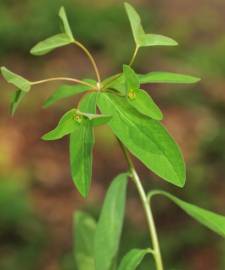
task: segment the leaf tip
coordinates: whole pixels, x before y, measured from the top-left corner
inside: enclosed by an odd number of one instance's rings
[[[42,136],[41,139],[44,141],[48,141],[54,140],[58,139],[54,137],[53,139],[52,135],[52,131],[51,131],[47,133]]]
[[[65,8],[64,6],[61,6],[59,10],[59,16],[61,16],[65,14],[66,13]]]
[[[52,103],[51,103],[50,99],[47,99],[42,106],[42,108],[46,109],[50,107]]]
[[[178,46],[180,44],[178,42],[173,39],[173,43],[174,45],[172,46]]]
[[[34,46],[30,49],[30,54],[36,56],[38,55],[36,51],[36,45]]]
[[[170,46],[178,46],[179,44],[177,41],[172,38],[168,38],[170,42]]]
[[[74,176],[72,176],[74,184],[75,184],[75,186],[82,198],[86,199],[88,197],[89,193],[89,188],[84,188],[80,187],[77,183],[77,181],[76,181]]]
[[[179,179],[181,181],[177,182],[176,186],[177,184],[177,187],[181,188],[185,188],[184,187],[186,183],[186,175],[183,176],[183,177]]]
[[[5,72],[3,71],[7,69],[6,68],[5,66],[1,66],[0,68],[1,72]]]
[[[194,81],[193,79],[194,83],[197,83],[201,81],[202,79],[198,77],[194,77]]]
[[[124,6],[127,11],[129,8],[133,8],[131,4],[127,2],[124,2]]]
[[[6,79],[6,73],[8,70],[5,66],[1,66],[1,68],[0,68],[2,76]]]
[[[41,140],[46,141],[48,141],[47,136],[47,134],[46,134],[42,136],[41,139]]]

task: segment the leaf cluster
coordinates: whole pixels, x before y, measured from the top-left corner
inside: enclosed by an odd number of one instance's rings
[[[134,8],[129,4],[125,2],[125,8],[130,22],[135,44],[134,54],[129,65],[124,64],[119,74],[101,80],[97,64],[89,51],[75,38],[69,25],[64,7],[59,10],[59,15],[62,28],[62,32],[40,42],[31,49],[32,54],[38,56],[46,54],[62,46],[73,44],[81,48],[88,57],[95,71],[97,80],[90,79],[54,78],[32,82],[16,74],[4,67],[1,68],[3,78],[17,88],[12,100],[11,109],[13,115],[19,104],[34,85],[54,80],[63,80],[73,82],[73,84],[62,84],[45,102],[43,107],[47,108],[66,98],[71,98],[78,94],[82,95],[80,101],[63,115],[54,129],[43,135],[42,139],[47,141],[60,139],[69,135],[70,163],[71,173],[74,184],[83,197],[87,197],[90,191],[92,174],[93,150],[95,144],[94,129],[100,125],[108,125],[121,144],[134,156],[159,177],[173,185],[180,187],[185,186],[186,176],[185,163],[179,147],[162,123],[163,113],[147,91],[143,89],[145,84],[152,83],[169,83],[190,84],[198,82],[199,78],[193,76],[159,71],[140,74],[134,70],[132,66],[138,51],[142,47],[157,46],[174,46],[178,43],[172,39],[162,35],[145,33],[140,17]],[[88,215],[79,211],[75,218],[76,230],[76,252],[75,257],[79,270],[116,270],[135,270],[145,256],[150,253],[154,255],[155,250],[149,249],[133,249],[126,254],[118,266],[116,262],[122,228],[125,209],[127,179],[129,173],[125,173],[118,176],[112,183],[107,193],[98,224]],[[207,227],[225,237],[225,217],[205,210],[181,200],[163,191],[150,191],[149,199],[158,194],[165,196],[171,200],[192,217]]]

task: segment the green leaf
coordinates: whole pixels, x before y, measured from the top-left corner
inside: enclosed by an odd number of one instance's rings
[[[126,90],[127,86],[125,84],[125,79],[124,74],[122,74],[118,75],[115,79],[115,76],[112,76],[107,79],[104,81],[103,82],[103,86],[107,89],[113,89],[117,91],[123,95],[127,94],[126,93]]]
[[[87,196],[90,188],[92,172],[92,154],[94,143],[93,125],[87,115],[96,113],[96,101],[98,93],[94,92],[84,95],[79,104],[79,115],[85,119],[86,119],[85,124],[86,125],[82,125],[73,132],[70,137],[70,155],[71,171],[73,180],[77,188],[81,194],[85,197]],[[88,114],[82,112],[88,112]]]
[[[31,54],[38,56],[44,55],[54,50],[54,49],[68,45],[74,42],[75,40],[74,38],[71,30],[69,24],[64,7],[61,7],[59,12],[59,16],[63,24],[64,32],[64,33],[57,34],[44,40],[40,42],[31,49]]]
[[[82,124],[81,123],[85,121],[80,115],[77,115],[77,113],[76,109],[72,109],[63,115],[63,116],[60,120],[56,128],[53,130],[49,132],[42,137],[43,140],[57,140],[62,138],[67,135],[71,133],[78,127]]]
[[[126,173],[118,175],[110,186],[107,192],[104,202],[100,217],[97,225],[95,237],[95,262],[96,260],[95,270],[110,270],[112,266],[117,255],[118,250],[119,246],[124,217],[126,197],[126,193],[127,179],[128,175]]]
[[[112,116],[111,115],[97,114],[91,114],[79,112],[80,115],[84,116],[89,119],[91,124],[93,127],[103,125],[107,123],[111,120]]]
[[[156,46],[173,46],[178,45],[176,41],[168,37],[160,35],[152,34],[146,34],[142,26],[140,17],[136,10],[129,4],[125,2],[125,7],[131,26],[133,34],[136,44],[137,47]]]
[[[87,197],[90,189],[92,173],[92,154],[94,143],[94,138],[93,129],[90,121],[85,120],[79,127],[78,126],[70,136],[70,156],[71,172],[74,183],[79,191],[83,197]]]
[[[156,120],[161,120],[163,119],[163,115],[160,109],[146,91],[139,89],[135,89],[137,90],[132,90],[128,92],[128,102],[141,113]]]
[[[94,253],[94,238],[96,227],[96,223],[94,219],[89,215],[83,212],[78,211],[74,216],[74,224],[75,232],[74,239],[75,246],[74,255],[76,263],[78,270],[94,270],[95,266]]]
[[[110,94],[103,93],[99,96],[98,105],[103,114],[111,114],[112,118],[109,124],[114,133],[130,151],[134,155],[138,158],[150,169],[165,180],[179,187],[183,187],[185,183],[185,167],[182,155],[177,145],[168,133],[166,129],[159,122],[152,119],[141,114],[128,103],[125,98]]]
[[[124,76],[126,88],[127,98],[129,103],[139,111],[139,112],[156,120],[162,120],[163,116],[160,110],[149,95],[143,90],[140,90],[140,84],[139,79],[135,72],[131,67],[124,65]]]
[[[141,35],[139,41],[139,45],[140,47],[157,46],[176,46],[179,44],[176,41],[171,38],[162,35],[154,34],[146,34],[142,36]]]
[[[182,209],[189,215],[195,219],[200,223],[207,227],[211,230],[217,233],[223,237],[225,237],[225,216],[223,216],[201,208],[192,204],[186,202],[166,192],[156,190],[158,191],[152,191],[148,194],[152,197],[154,195],[161,195],[165,196],[171,200]]]
[[[191,84],[200,81],[200,79],[199,78],[187,75],[173,73],[167,72],[152,72],[145,74],[141,75],[143,74],[138,75],[141,84],[152,83],[167,83],[186,84]]]
[[[34,55],[39,56],[44,55],[52,51],[57,48],[65,46],[72,43],[71,42],[70,36],[69,38],[68,35],[64,33],[60,33],[62,34],[58,34],[44,40],[40,42],[31,49],[31,54]]]
[[[79,107],[78,105],[79,111],[86,113],[93,114],[97,113],[96,112],[97,100],[98,93],[96,92],[92,92],[94,93],[89,93],[84,95],[79,103]]]
[[[91,119],[91,122],[92,126],[99,126],[107,124],[111,119],[113,117],[110,115],[103,115],[99,114],[101,115],[93,115]]]
[[[99,93],[95,92],[86,95],[82,98],[80,103],[79,104],[79,108],[80,112],[79,113],[89,119],[91,124],[93,127],[106,124],[111,119],[111,115],[106,115],[96,114],[96,112],[97,98]]]
[[[19,90],[18,90],[14,92],[13,95],[10,108],[11,115],[14,116],[15,113],[18,107],[18,106],[25,96],[26,94],[26,92]]]
[[[5,67],[1,67],[1,71],[2,75],[7,82],[12,84],[16,86],[19,89],[25,92],[28,92],[30,90],[31,86],[31,82],[22,77],[21,76],[14,73],[9,70]]]
[[[52,105],[56,102],[61,100],[87,91],[90,90],[90,86],[82,85],[83,84],[78,84],[76,85],[63,85],[58,88],[49,98],[45,101],[44,106],[46,108]],[[93,83],[94,86],[96,82],[92,80],[84,80],[84,82]]]
[[[140,264],[144,258],[148,253],[150,253],[149,249],[133,249],[127,253],[123,258],[119,266],[118,270],[133,270],[137,269],[137,268]]]
[[[166,83],[185,84],[191,84],[200,81],[200,78],[195,77],[193,76],[180,74],[168,72],[149,72],[151,73],[143,74],[137,74],[140,84],[155,83]],[[108,83],[106,79],[105,83],[108,88],[112,88],[117,90],[118,91],[124,95],[126,91],[125,86],[125,79],[124,74],[119,75],[116,79]],[[115,76],[110,77],[114,78]],[[110,81],[110,78],[108,80]]]
[[[69,24],[65,9],[64,7],[61,7],[59,13],[59,17],[61,18],[64,28],[65,33],[67,34],[71,41],[72,43],[74,40],[74,38]]]
[[[124,65],[123,68],[125,82],[126,88],[126,92],[132,91],[140,88],[140,83],[138,77],[133,69],[127,65]]]

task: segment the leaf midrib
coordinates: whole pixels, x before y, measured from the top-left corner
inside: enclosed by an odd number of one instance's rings
[[[166,158],[167,162],[168,162],[175,173],[176,176],[178,181],[182,184],[182,182],[181,182],[178,174],[174,168],[174,167],[171,162],[168,158],[167,156],[160,146],[160,145],[157,144],[154,139],[151,138],[151,139],[153,142]],[[121,112],[117,105],[116,107],[117,104],[114,104],[110,98],[106,95],[104,95],[111,103],[112,104],[113,104],[115,108],[115,110],[116,108],[119,113],[121,119],[122,115],[125,119],[126,120],[134,127],[135,127],[135,129],[137,128],[135,124],[134,125],[132,121],[130,121],[130,120],[126,115],[121,113]],[[142,134],[146,137],[147,137],[142,131],[141,129]]]

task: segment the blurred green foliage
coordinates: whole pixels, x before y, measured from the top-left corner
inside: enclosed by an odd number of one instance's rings
[[[36,1],[30,0],[19,2],[15,0],[4,0],[0,2],[0,15],[1,19],[0,30],[0,41],[1,39],[0,53],[3,54],[11,52],[23,53],[27,54],[32,46],[41,40],[58,32],[59,27],[57,15],[60,6],[64,5],[67,11],[70,23],[75,36],[78,40],[83,41],[89,46],[96,50],[104,49],[120,59],[120,56],[128,53],[133,47],[133,43],[126,41],[129,39],[133,41],[130,32],[129,23],[125,15],[122,4],[120,5],[111,4],[103,6],[95,6],[91,7],[77,0],[73,2],[68,0],[66,1],[55,0],[57,1],[45,0]],[[147,14],[143,8],[144,21],[148,21],[149,24],[153,26],[157,13]],[[118,48],[121,53],[118,55]]]
[[[0,270],[23,270],[38,269],[34,267],[40,256],[44,243],[44,229],[40,221],[34,213],[31,205],[31,201],[24,186],[17,181],[9,179],[2,179],[1,177],[0,182],[0,253]]]
[[[137,65],[140,70],[150,71],[155,66],[168,66],[167,59],[163,56],[169,57],[170,72],[180,68],[195,69],[197,75],[202,76],[203,83],[196,88],[182,90],[177,87],[172,91],[163,94],[160,100],[164,108],[182,108],[198,115],[201,110],[211,116],[208,125],[208,131],[200,139],[194,155],[188,165],[188,184],[182,195],[188,200],[211,209],[223,205],[224,188],[225,140],[225,112],[224,97],[214,97],[206,91],[216,92],[218,88],[223,87],[225,71],[225,56],[224,52],[225,42],[224,35],[219,35],[210,18],[204,16],[204,6],[201,13],[193,13],[195,23],[190,22],[190,18],[176,18],[173,24],[168,23],[164,18],[160,18],[160,10],[153,7],[146,9],[141,5],[144,24],[157,32],[163,29],[162,33],[171,35],[182,45],[173,50],[153,50],[151,57],[146,57],[145,52],[141,53]],[[107,57],[111,56],[113,64],[120,63],[129,58],[134,45],[130,30],[129,24],[122,6],[117,3],[101,5],[96,3],[90,6],[81,1],[59,0],[41,0],[37,1],[29,0],[20,1],[16,0],[0,0],[0,56],[5,57],[16,54],[28,56],[30,48],[39,41],[58,32],[59,28],[57,14],[60,5],[65,5],[74,34],[92,49],[107,54]],[[32,209],[27,189],[17,180],[1,178],[0,186],[0,270],[33,270],[38,269],[37,263],[46,241],[44,228]],[[186,257],[190,259],[190,249],[197,252],[207,246],[216,252],[221,259],[219,270],[225,269],[225,247],[224,242],[194,223],[181,217],[175,222],[180,212],[174,207],[166,203],[160,202],[155,204],[155,208],[158,213],[157,220],[165,222],[169,227],[160,226],[160,238],[166,263],[171,270],[190,270]],[[125,226],[121,251],[121,256],[129,249],[134,247],[147,246],[148,236],[145,231],[132,224],[128,219]],[[74,260],[71,252],[67,250],[63,256],[59,258],[61,270],[74,270]],[[139,270],[149,269],[150,258],[146,258],[142,265]],[[150,185],[158,187],[160,183],[152,181],[146,188]],[[223,21],[219,22],[219,17],[214,19],[223,26]],[[94,209],[94,216],[97,217],[98,210]],[[167,212],[171,213],[169,218]],[[162,54],[165,61],[162,61]],[[189,121],[194,121],[190,117]]]

